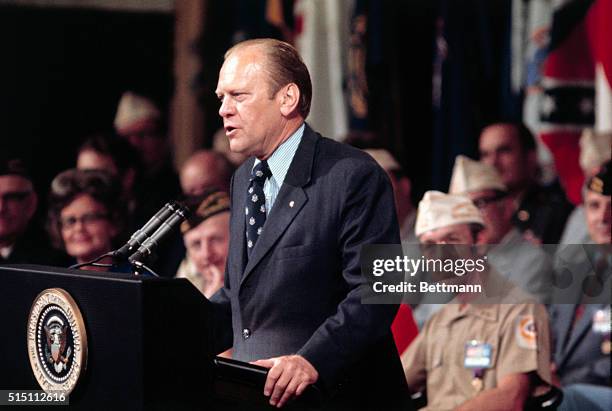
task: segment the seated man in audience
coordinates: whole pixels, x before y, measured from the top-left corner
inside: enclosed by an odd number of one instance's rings
[[[487,252],[489,262],[506,278],[545,304],[549,301],[550,289],[552,282],[552,263],[549,257],[540,247],[536,247],[524,240],[519,230],[513,226],[512,221],[514,206],[512,199],[508,195],[508,191],[500,176],[494,167],[461,155],[456,158],[449,189],[449,193],[467,195],[480,211],[485,223],[485,228],[480,234],[478,243],[489,245]]]
[[[414,234],[414,229],[416,218],[416,211],[411,199],[411,181],[405,174],[401,166],[391,154],[387,150],[381,149],[366,149],[365,151],[373,157],[381,167],[385,170],[389,177],[393,187],[397,215],[400,226],[400,236],[403,243],[417,244],[418,242]]]
[[[229,221],[230,211],[228,194],[221,191],[209,191],[193,209],[194,210],[188,219],[182,223],[181,229],[187,254],[180,266],[176,276],[180,278],[188,278],[208,299],[223,286],[225,266],[228,253],[229,239]]]
[[[543,305],[526,302],[507,304],[502,302],[512,300],[511,296],[520,294],[509,288],[496,299],[476,293],[459,294],[454,301],[446,305],[427,322],[424,328],[402,357],[402,362],[409,387],[412,392],[420,392],[426,388],[428,402],[426,410],[520,410],[540,386],[548,386],[551,380],[548,364],[550,351],[547,313]],[[422,245],[459,244],[472,247],[484,223],[478,210],[467,197],[431,191],[426,193],[419,205],[416,227],[416,233]],[[485,270],[480,273],[467,274],[460,278],[464,281],[480,282],[485,290],[500,289],[507,281],[495,275],[492,270]]]
[[[229,192],[229,186],[234,167],[224,155],[218,152],[210,150],[199,150],[190,156],[181,168],[179,176],[181,188],[184,195],[190,197],[194,197],[201,196],[208,191],[212,189],[217,189],[225,192]]]
[[[611,319],[609,302],[598,304],[584,304],[578,300],[571,304],[567,301],[560,301],[550,307],[550,312],[554,347],[552,368],[557,374],[565,396],[561,409],[566,410],[612,410],[611,347]],[[591,243],[602,245],[595,252],[593,269],[602,282],[609,281],[612,274],[612,253],[610,249],[612,224],[611,205],[612,183],[610,173],[610,160],[599,173],[587,180],[584,192],[584,200],[586,221]],[[580,283],[571,286],[580,288]]]
[[[597,133],[593,130],[587,128],[583,133],[580,139],[580,153],[579,162],[585,177],[587,181],[599,172],[603,164],[612,158],[612,132],[604,133]],[[585,213],[584,204],[580,204],[573,210],[568,219],[559,244],[583,244],[589,242],[589,235],[585,221]]]
[[[54,252],[45,240],[46,236],[32,221],[38,205],[38,198],[33,186],[29,173],[22,159],[16,158],[0,158],[0,263],[12,264],[17,263],[60,265],[64,262],[58,253]]]
[[[167,138],[166,121],[160,110],[153,101],[143,96],[128,91],[123,94],[119,103],[114,123],[117,134],[128,141],[139,153],[142,164],[142,172],[134,194],[138,200],[138,209],[134,212],[137,218],[136,225],[141,226],[160,208],[167,202],[174,199],[180,195],[180,186],[171,159]]]
[[[480,160],[485,163],[494,166],[498,171],[507,189],[517,208],[513,219],[514,223],[524,234],[526,238],[535,243],[555,244],[559,241],[567,218],[573,207],[566,198],[565,194],[557,184],[546,188],[537,181],[538,169],[536,157],[536,145],[534,137],[531,133],[523,124],[505,123],[497,123],[484,128],[480,136],[479,142]]]
[[[113,135],[99,134],[95,134],[85,139],[79,148],[77,152],[76,168],[82,170],[102,170],[108,172],[120,182],[123,199],[129,215],[128,228],[135,229],[138,227],[132,227],[131,220],[131,215],[137,208],[137,199],[133,196],[134,189],[137,184],[138,178],[140,171],[140,163],[138,154],[135,150],[128,142]]]

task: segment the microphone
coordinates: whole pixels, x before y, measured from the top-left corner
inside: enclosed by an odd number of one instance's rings
[[[129,255],[157,230],[162,223],[171,216],[174,212],[181,207],[174,201],[166,203],[147,223],[146,223],[138,230],[132,234],[132,235],[125,245],[113,252],[113,259],[125,260]]]
[[[160,241],[166,237],[186,219],[189,211],[188,208],[177,203],[177,208],[173,211],[172,215],[162,222],[155,232],[140,245],[136,252],[131,255],[128,260],[131,264],[142,263],[150,257],[155,251],[159,245]]]

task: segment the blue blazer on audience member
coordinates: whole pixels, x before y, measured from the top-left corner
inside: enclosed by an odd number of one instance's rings
[[[555,304],[550,306],[551,329],[554,345],[553,353],[554,359],[562,385],[577,383],[585,383],[610,386],[611,380],[611,365],[610,354],[601,352],[604,335],[594,332],[592,325],[593,317],[596,311],[602,309],[610,309],[610,305],[602,304],[587,304],[583,314],[572,330],[572,326],[576,304]]]

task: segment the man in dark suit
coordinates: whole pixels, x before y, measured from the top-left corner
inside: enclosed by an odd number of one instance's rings
[[[33,221],[38,203],[38,197],[36,193],[27,167],[23,159],[13,156],[1,156],[0,161],[0,264],[38,264],[59,265],[65,262],[59,254],[53,251],[46,240],[46,236]]]
[[[565,399],[560,410],[608,410],[612,408],[611,341],[611,332],[609,294],[610,277],[612,273],[612,253],[610,249],[612,225],[611,206],[612,183],[610,173],[610,161],[599,173],[588,180],[583,191],[585,208],[586,224],[592,246],[579,246],[591,255],[594,276],[601,285],[602,293],[608,297],[602,299],[603,303],[594,304],[584,303],[590,295],[578,295],[574,301],[560,301],[550,306],[551,327],[554,345],[553,360],[553,368],[556,372],[563,388]],[[587,258],[586,254],[571,259]],[[573,287],[582,290],[579,284]],[[583,266],[590,264],[584,261]],[[570,257],[564,254],[564,258]]]
[[[397,305],[361,305],[361,298],[369,288],[360,271],[360,250],[364,244],[399,244],[399,236],[391,186],[385,172],[365,153],[322,137],[303,122],[309,113],[312,90],[308,71],[295,49],[287,43],[269,39],[259,39],[240,43],[226,53],[216,92],[222,104],[219,110],[232,151],[252,156],[234,173],[231,190],[230,249],[226,268],[225,285],[213,298],[217,352],[233,347],[234,358],[270,368],[264,391],[273,406],[281,406],[315,382],[335,393],[334,408],[385,409],[397,407],[407,393],[401,367],[390,331],[390,325],[397,311]]]

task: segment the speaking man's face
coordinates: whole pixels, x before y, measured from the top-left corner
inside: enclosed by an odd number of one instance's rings
[[[235,50],[225,61],[221,69],[216,93],[221,102],[219,113],[223,120],[224,129],[229,140],[231,151],[251,156],[262,157],[268,153],[278,137],[282,133],[285,122],[281,112],[282,92],[271,95],[269,75],[265,68],[266,60],[264,53],[256,46]]]

